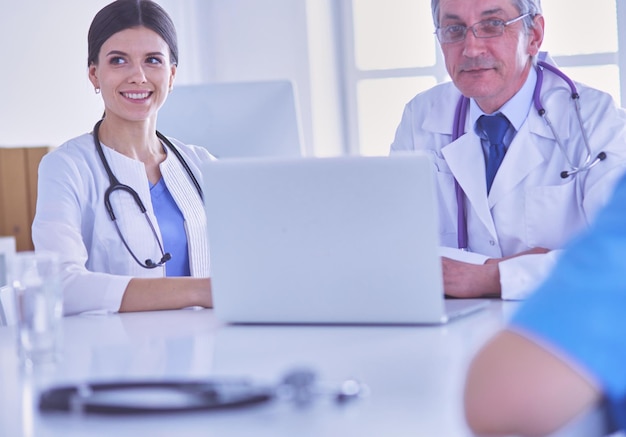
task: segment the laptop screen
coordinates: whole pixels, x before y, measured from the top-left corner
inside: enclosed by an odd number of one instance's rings
[[[364,157],[245,159],[214,161],[203,168],[215,311],[223,320],[244,323],[436,323],[443,318],[443,290],[438,245],[437,218],[431,163],[426,155],[413,154],[384,157]]]

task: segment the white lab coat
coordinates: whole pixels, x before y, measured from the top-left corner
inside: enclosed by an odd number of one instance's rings
[[[135,262],[124,246],[104,206],[104,194],[109,185],[109,179],[97,154],[91,134],[85,134],[67,142],[45,156],[40,162],[36,213],[32,229],[33,242],[36,250],[47,250],[57,252],[61,255],[63,271],[64,314],[72,314],[90,311],[118,311],[127,285],[132,277],[165,277],[165,268],[145,269]],[[191,276],[198,277],[209,277],[209,253],[203,204],[191,180],[175,155],[170,152],[160,166],[163,179],[184,217],[189,250]],[[139,259],[160,259],[160,252],[155,238],[145,218],[130,195],[117,192],[111,196],[111,202],[122,233]],[[102,148],[114,174],[120,182],[136,190],[145,206],[159,238],[161,239],[158,223],[153,211],[146,172],[143,163],[125,156],[107,147]],[[202,185],[201,163],[213,158],[205,148],[185,145],[172,139],[198,180]]]
[[[590,170],[566,179],[561,178],[560,172],[571,168],[554,139],[550,129],[532,105],[527,118],[510,145],[487,197],[484,155],[480,140],[467,119],[464,135],[452,142],[452,128],[455,109],[460,93],[452,83],[444,83],[418,95],[407,104],[391,148],[391,153],[422,150],[430,154],[437,183],[439,206],[440,242],[445,247],[457,247],[457,207],[453,179],[458,181],[466,196],[469,245],[469,251],[482,255],[479,260],[509,256],[536,247],[555,250],[547,255],[529,255],[513,258],[499,264],[503,299],[523,299],[544,278],[564,244],[579,231],[588,225],[598,210],[607,200],[626,163],[626,112],[615,105],[610,95],[577,83],[580,96],[582,116],[594,157],[603,150],[608,157]],[[541,95],[545,107],[573,163],[577,165],[587,155],[567,84],[551,72],[545,71]],[[457,259],[465,259],[460,250],[456,250]]]

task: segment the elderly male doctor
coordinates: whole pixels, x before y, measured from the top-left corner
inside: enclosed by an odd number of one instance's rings
[[[539,50],[545,33],[540,0],[432,0],[432,10],[437,34],[452,83],[441,84],[418,95],[406,105],[390,152],[424,151],[431,156],[438,189],[440,231],[445,293],[455,297],[500,296],[505,299],[523,299],[549,271],[565,242],[588,225],[600,207],[607,201],[618,178],[624,171],[626,159],[626,115],[608,94],[575,82],[580,97],[581,127],[567,81],[548,69],[538,72],[538,57],[555,64]],[[535,96],[554,126],[552,130],[535,106]],[[453,124],[458,124],[458,139],[453,138]],[[462,96],[468,97],[465,106],[458,105]],[[577,169],[581,170],[565,176],[562,172]],[[588,135],[588,150],[583,136]]]

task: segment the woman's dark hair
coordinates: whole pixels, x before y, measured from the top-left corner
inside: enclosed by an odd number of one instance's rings
[[[169,47],[170,53],[170,63],[178,65],[178,51],[176,30],[170,17],[161,6],[150,0],[116,0],[99,11],[94,18],[88,31],[88,65],[97,64],[100,51],[103,44],[115,33],[134,27],[143,26],[155,32],[162,37]]]

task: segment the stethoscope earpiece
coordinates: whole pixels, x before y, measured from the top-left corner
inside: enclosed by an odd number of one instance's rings
[[[560,174],[563,179],[576,174],[582,171],[586,171],[593,167],[598,163],[606,158],[606,153],[602,151],[596,157],[593,161],[580,168],[576,168],[570,171],[562,171]]]
[[[146,259],[145,262],[145,266],[148,268],[155,268],[160,266],[164,264],[172,258],[171,254],[168,252],[162,256],[161,260],[157,263],[156,263],[151,259]]]

